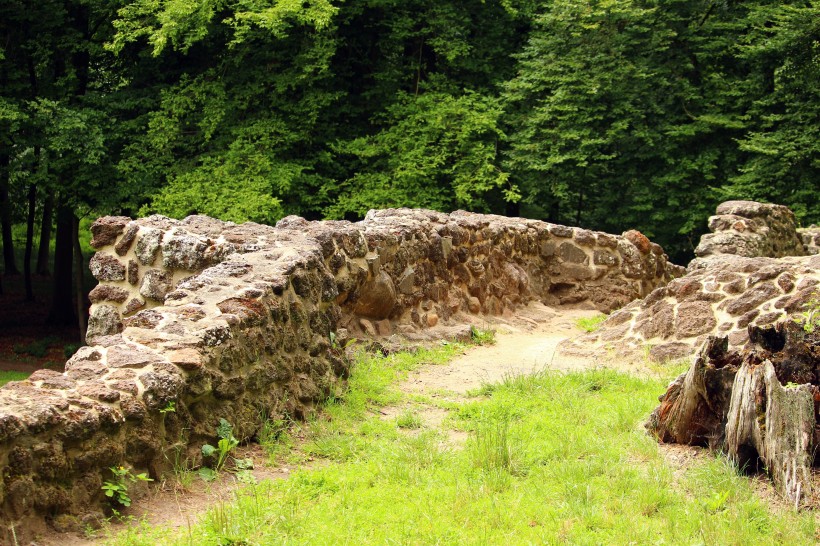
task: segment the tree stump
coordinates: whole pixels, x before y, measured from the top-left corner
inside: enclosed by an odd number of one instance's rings
[[[811,494],[811,468],[814,463],[814,447],[818,444],[817,419],[820,396],[818,365],[820,361],[820,334],[806,332],[794,321],[785,321],[773,326],[749,326],[750,341],[742,351],[727,351],[727,338],[710,337],[696,355],[689,370],[676,379],[659,399],[661,403],[651,416],[646,428],[661,441],[702,446],[723,451],[742,468],[766,471],[771,477],[777,489],[791,502],[798,506]]]

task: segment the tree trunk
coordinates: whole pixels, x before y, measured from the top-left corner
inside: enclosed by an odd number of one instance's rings
[[[79,219],[72,215],[73,219],[73,234],[74,258],[76,301],[76,309],[81,342],[85,341],[87,326],[87,309],[85,304],[84,281],[84,263],[79,238]]]
[[[647,424],[647,429],[661,441],[706,446],[723,451],[743,469],[754,471],[766,471],[771,477],[777,489],[791,502],[798,506],[811,495],[811,469],[814,462],[818,418],[814,400],[820,401],[820,378],[816,373],[820,351],[820,332],[807,332],[791,319],[772,326],[749,326],[750,344],[742,351],[727,351],[727,338],[709,338],[694,359],[689,371],[676,379],[669,387]]]
[[[9,158],[7,154],[0,154],[0,230],[2,231],[3,255],[5,270],[5,275],[18,275],[19,271],[16,264],[12,234],[12,228],[11,205],[9,197]]]
[[[74,218],[73,212],[68,205],[59,205],[57,212],[57,223],[55,249],[52,305],[48,319],[49,324],[62,325],[76,325],[72,295],[73,230]]]
[[[726,426],[726,452],[742,469],[754,465],[753,470],[762,470],[759,461],[764,463],[777,488],[796,506],[811,493],[811,469],[813,457],[812,443],[816,423],[813,394],[809,384],[784,388],[778,379],[774,366],[768,359],[756,366],[746,361],[737,374]]]
[[[43,208],[42,219],[37,261],[35,270],[37,275],[48,276],[50,273],[49,267],[50,247],[50,243],[53,219],[54,199],[52,192],[47,192],[45,199]]]
[[[30,183],[28,193],[28,204],[27,225],[24,262],[25,300],[31,302],[35,301],[32,283],[31,261],[33,248],[34,225],[35,221],[36,205],[36,186]]]

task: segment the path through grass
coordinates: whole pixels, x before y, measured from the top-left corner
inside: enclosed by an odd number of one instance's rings
[[[396,380],[421,362],[444,360],[459,348],[450,344],[436,351],[388,357],[363,357],[355,367],[347,396],[328,405],[325,416],[303,427],[308,441],[298,444],[286,431],[279,434],[280,445],[296,445],[292,449],[270,448],[277,458],[326,458],[319,468],[295,472],[289,479],[265,482],[244,489],[232,503],[215,506],[199,523],[179,533],[140,525],[108,541],[115,545],[192,544],[201,545],[344,544],[812,544],[817,539],[813,514],[776,513],[754,495],[748,481],[722,459],[711,456],[679,473],[667,463],[655,441],[640,427],[669,378],[643,379],[604,369],[565,375],[550,372],[509,378],[457,402],[426,401],[451,410],[443,426],[470,432],[464,446],[450,443],[444,430],[402,425],[407,419],[385,419],[379,408],[402,403],[421,410],[418,396],[412,400],[395,388]]]

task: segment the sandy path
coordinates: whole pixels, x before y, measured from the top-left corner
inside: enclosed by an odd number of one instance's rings
[[[501,381],[506,376],[528,374],[547,368],[564,371],[586,369],[605,364],[598,360],[562,356],[557,359],[555,355],[558,344],[563,340],[583,333],[576,325],[577,319],[595,316],[599,312],[588,310],[556,310],[540,304],[532,304],[511,319],[491,326],[496,329],[495,345],[471,347],[462,355],[455,358],[446,365],[428,365],[414,371],[400,387],[405,392],[428,392],[442,390],[463,394],[484,384]]]

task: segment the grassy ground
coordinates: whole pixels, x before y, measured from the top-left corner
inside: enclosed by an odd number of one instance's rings
[[[264,440],[273,458],[292,460],[322,457],[327,461],[318,468],[296,472],[288,479],[251,485],[238,494],[234,502],[215,506],[201,522],[180,532],[139,524],[109,540],[113,545],[194,544],[200,545],[323,544],[812,544],[817,538],[813,515],[785,511],[777,513],[754,495],[749,482],[722,458],[708,456],[683,471],[670,466],[654,440],[645,434],[641,426],[670,377],[645,379],[605,370],[568,374],[549,373],[509,378],[500,384],[486,386],[463,402],[444,402],[406,395],[395,389],[396,381],[422,362],[442,362],[460,348],[449,344],[436,350],[384,358],[366,356],[357,361],[345,399],[330,401],[324,414],[298,431],[307,441],[296,442],[294,429],[271,424]],[[470,433],[464,445],[447,441],[447,431],[424,427],[415,412],[431,404],[451,410],[443,427]],[[398,417],[387,420],[378,408],[403,403],[410,408]]]
[[[25,379],[31,374],[27,372],[9,371],[4,371],[0,370],[0,385],[4,385],[10,381],[16,381]]]

